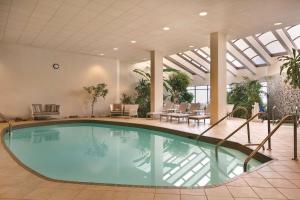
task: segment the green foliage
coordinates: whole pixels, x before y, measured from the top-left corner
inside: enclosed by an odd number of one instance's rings
[[[185,102],[191,102],[193,98],[193,95],[187,92],[187,88],[190,83],[190,78],[186,74],[174,69],[168,67],[164,68],[163,72],[168,73],[172,73],[169,78],[163,77],[164,81],[163,82],[165,91],[164,98],[165,99],[170,97],[172,102],[178,103]],[[138,84],[135,90],[137,94],[136,96],[135,103],[139,104],[139,108],[138,113],[140,117],[146,117],[146,115],[150,110],[150,102],[151,82],[150,84],[151,78],[151,74],[142,70],[138,69],[134,69],[133,71],[138,74],[142,76],[142,80],[139,80]]]
[[[143,79],[149,81],[150,83],[151,79],[151,74],[148,72],[146,72],[140,69],[135,69],[132,71],[142,76]],[[171,89],[169,84],[168,83],[167,79],[164,75],[163,80],[163,85],[165,90],[168,91]],[[163,69],[163,72],[166,73],[174,72],[178,72],[178,70],[168,67],[167,67]]]
[[[151,85],[149,81],[147,80],[142,79],[140,80],[139,80],[138,84],[135,89],[135,90],[137,94],[136,98],[135,103],[139,104],[138,115],[141,117],[146,117],[146,115],[149,111],[150,113],[150,97]]]
[[[169,90],[170,94],[171,102],[178,103],[185,102],[189,102],[190,104],[193,98],[193,95],[187,92],[187,88],[189,85],[191,80],[190,79],[185,73],[181,72],[177,71],[179,72],[172,73],[167,81],[171,88],[171,90]]]
[[[135,102],[135,97],[132,95],[128,95],[124,93],[123,92],[121,99],[120,98],[121,103],[126,104],[134,104]]]
[[[84,89],[89,95],[91,99],[91,115],[93,118],[94,110],[94,106],[96,102],[97,102],[99,97],[101,97],[105,98],[108,93],[108,89],[106,89],[106,86],[108,86],[104,83],[99,83],[98,85],[92,86],[84,87]]]
[[[262,103],[261,97],[260,97],[262,85],[257,80],[251,81],[249,79],[245,79],[245,81],[241,83],[237,84],[233,84],[233,89],[228,93],[227,98],[229,104],[234,104],[234,109],[238,106],[246,108],[248,112],[248,114],[243,111],[237,111],[234,116],[237,117],[248,118],[251,116],[253,107],[255,103],[256,102],[260,104]]]
[[[293,49],[293,56],[282,56],[278,58],[279,60],[284,62],[284,64],[282,64],[280,71],[280,75],[285,69],[287,75],[284,81],[289,84],[294,88],[300,88],[300,53]]]

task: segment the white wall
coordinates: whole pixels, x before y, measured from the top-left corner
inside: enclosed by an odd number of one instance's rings
[[[82,87],[104,82],[108,85],[109,92],[105,100],[101,99],[95,106],[96,115],[104,114],[108,112],[109,104],[118,101],[117,88],[118,79],[117,60],[105,59],[95,56],[90,56],[43,49],[16,45],[10,45],[1,43],[0,46],[0,95],[0,112],[10,117],[26,117],[30,116],[30,108],[32,103],[43,103],[41,104],[53,103],[62,105],[61,111],[63,116],[76,115],[90,115],[90,107],[88,103],[86,94]],[[53,62],[61,64],[61,69],[55,71],[52,67]]]

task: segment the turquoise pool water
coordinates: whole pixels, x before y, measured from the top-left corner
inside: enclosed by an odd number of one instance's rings
[[[218,163],[215,158],[214,145],[162,132],[139,128],[93,123],[72,123],[55,125],[39,126],[14,130],[11,135],[5,134],[4,139],[7,146],[11,151],[24,165],[49,178],[61,180],[100,183],[135,185],[160,186],[183,186],[187,187],[208,185],[221,183],[238,175],[243,173],[243,162],[246,156],[242,153],[232,149],[221,147],[219,154]],[[251,160],[249,166],[251,168],[260,164],[257,160]]]

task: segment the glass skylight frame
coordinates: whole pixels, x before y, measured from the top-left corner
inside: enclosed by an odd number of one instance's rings
[[[268,31],[268,32],[257,34],[256,33],[255,38],[268,54],[273,57],[285,55],[287,54],[287,50],[283,44],[283,42],[279,40],[277,36],[272,31]],[[275,49],[276,47],[278,50],[279,51],[274,51]],[[264,38],[266,37],[270,37],[268,39]],[[270,36],[267,36],[268,35]]]
[[[227,62],[231,64],[231,65],[237,69],[245,69],[245,65],[239,60],[231,53],[228,50],[226,53],[226,58]],[[194,49],[193,51],[197,52],[199,54],[210,63],[211,59],[209,54],[210,50],[209,47],[204,47],[200,49]],[[233,58],[234,59],[229,59],[228,56],[228,55]]]
[[[242,54],[252,63],[257,67],[267,66],[268,64],[268,63],[263,56],[259,54],[253,46],[247,40],[243,38],[238,38],[240,39],[233,40],[232,39],[231,44]],[[236,44],[239,42],[241,44]]]
[[[234,67],[237,69],[245,69],[245,65],[240,61],[231,53],[228,51],[227,50],[226,57],[227,62],[228,62]],[[231,57],[232,57],[232,59],[228,58]]]
[[[209,73],[209,70],[201,64],[192,58],[188,55],[184,53],[178,53],[179,57],[180,56],[188,62],[189,62],[194,65],[198,67],[196,68],[198,68],[205,73]]]
[[[284,30],[289,38],[292,42],[294,46],[297,50],[300,50],[300,24],[292,26],[291,26],[284,28]]]

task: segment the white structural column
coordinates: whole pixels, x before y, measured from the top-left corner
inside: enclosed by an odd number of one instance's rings
[[[214,32],[216,33],[211,33],[210,38],[211,63],[210,74],[210,79],[211,91],[210,104],[211,124],[216,122],[226,114],[227,97],[226,88],[226,70],[227,72],[226,65],[226,34],[218,32]]]
[[[162,110],[163,104],[163,56],[157,52],[156,51],[152,51],[150,52],[151,68],[151,112],[158,112]]]

